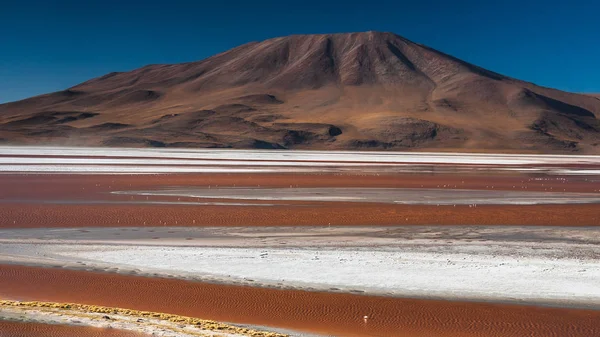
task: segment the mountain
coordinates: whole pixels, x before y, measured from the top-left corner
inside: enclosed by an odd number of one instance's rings
[[[170,65],[150,65],[128,72],[111,73],[80,84],[66,90],[0,105],[0,142],[11,144],[45,144],[68,145],[331,149],[382,149],[397,150],[426,149],[467,151],[560,152],[600,153],[600,99],[589,95],[575,94],[538,86],[489,71],[391,33],[366,32],[360,33],[291,36],[249,43],[201,61]]]

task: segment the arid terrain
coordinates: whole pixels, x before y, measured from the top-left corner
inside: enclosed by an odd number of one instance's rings
[[[359,33],[316,35],[297,35],[249,43],[201,61],[179,64],[149,65],[132,71],[108,74],[61,91],[0,105],[0,142],[7,144],[36,144],[69,146],[158,147],[299,149],[408,150],[418,149],[473,152],[600,153],[600,100],[592,95],[570,93],[543,87],[489,71],[391,33],[365,32]]]
[[[35,337],[44,331],[66,336],[97,336],[101,328],[111,327],[113,336],[213,336],[449,336],[582,336],[600,336],[600,252],[598,243],[600,220],[600,156],[365,152],[344,152],[187,149],[0,147],[0,301],[0,334],[17,337],[22,330]]]

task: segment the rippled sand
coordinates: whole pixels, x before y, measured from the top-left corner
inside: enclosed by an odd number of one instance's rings
[[[587,337],[600,335],[600,311],[461,302],[404,299],[344,294],[283,290],[198,283],[171,279],[160,279],[53,269],[12,266],[0,266],[0,296],[23,300],[32,299],[81,303],[133,308],[143,310],[151,310],[224,321],[233,321],[268,326],[273,326],[324,334],[351,336],[410,336],[414,337],[447,336],[560,336]],[[365,315],[370,316],[365,324],[363,319]]]
[[[27,323],[7,321],[0,321],[0,336],[3,337],[144,337],[145,335],[132,332],[109,329],[76,326],[56,325],[33,323]]]

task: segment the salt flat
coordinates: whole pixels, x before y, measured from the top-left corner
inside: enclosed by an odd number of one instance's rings
[[[332,173],[349,171],[377,173],[424,172],[434,172],[464,170],[475,172],[479,170],[487,170],[521,172],[537,172],[566,175],[598,175],[600,171],[600,156],[499,154],[414,152],[319,151],[201,149],[151,148],[120,148],[0,146],[0,172],[22,173],[105,174],[158,174],[181,173]]]
[[[116,239],[110,229],[92,229],[85,234],[73,229],[47,230],[3,230],[1,234],[0,262],[31,264],[60,265],[71,268],[103,270],[216,282],[272,287],[365,293],[392,296],[530,303],[600,308],[600,248],[595,230],[591,228],[540,228],[456,227],[328,228],[270,228],[266,229],[218,228],[157,228],[140,229],[134,232],[120,230],[124,237]]]

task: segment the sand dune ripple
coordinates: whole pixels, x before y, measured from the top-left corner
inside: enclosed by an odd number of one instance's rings
[[[35,299],[51,301],[72,302],[158,311],[223,321],[275,326],[324,334],[351,336],[488,336],[492,337],[519,336],[576,336],[587,337],[600,335],[600,311],[566,309],[479,303],[402,299],[359,295],[281,290],[199,283],[170,279],[159,279],[87,272],[2,265],[0,269],[0,296],[20,300]],[[370,316],[367,322],[362,321],[364,315]]]

